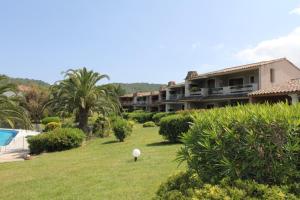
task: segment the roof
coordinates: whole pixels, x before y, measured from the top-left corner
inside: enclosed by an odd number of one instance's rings
[[[280,59],[275,59],[267,61],[263,61],[249,64],[232,67],[226,68],[224,69],[211,72],[200,74],[197,76],[190,79],[191,80],[202,78],[211,77],[209,76],[216,75],[220,75],[228,73],[236,72],[244,70],[253,69],[259,68],[260,67],[264,65],[270,64],[276,62],[283,61],[281,60],[285,60],[289,61],[285,58],[278,58]]]
[[[175,85],[168,86],[168,88],[173,88],[184,87],[185,85],[185,83],[179,83]]]
[[[119,97],[122,98],[128,98],[133,97],[133,94],[126,94],[122,96]]]
[[[262,96],[278,94],[285,94],[296,93],[300,93],[300,79],[293,79],[289,81],[283,84],[282,84],[268,88],[264,89],[262,89],[252,92],[247,95],[252,96]]]

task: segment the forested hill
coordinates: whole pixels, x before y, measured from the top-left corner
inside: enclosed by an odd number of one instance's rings
[[[164,85],[160,84],[146,83],[113,83],[113,85],[120,85],[123,91],[122,93],[127,94],[137,92],[143,92],[154,91],[159,90],[160,87]],[[51,85],[41,80],[37,80],[24,78],[16,78],[8,77],[8,81],[11,83],[14,83],[18,85],[27,85],[25,86],[33,85],[37,85],[43,87],[48,87]]]
[[[8,77],[8,82],[13,83],[17,85],[37,85],[43,87],[47,87],[51,85],[41,80],[37,80],[24,78],[14,78]]]
[[[143,92],[154,91],[159,90],[160,87],[164,85],[160,84],[144,83],[114,83],[114,85],[119,85],[124,89],[126,94],[137,92]]]

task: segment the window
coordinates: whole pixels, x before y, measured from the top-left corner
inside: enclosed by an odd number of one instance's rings
[[[272,84],[275,80],[275,73],[274,69],[271,68],[270,71],[270,81]]]
[[[234,79],[229,79],[229,86],[243,85],[243,78],[232,78]]]
[[[254,76],[250,76],[250,83],[254,83],[255,81],[255,77]]]

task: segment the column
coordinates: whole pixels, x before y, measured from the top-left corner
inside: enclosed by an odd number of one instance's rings
[[[289,95],[292,99],[292,105],[296,104],[300,101],[299,100],[298,94],[289,94]]]

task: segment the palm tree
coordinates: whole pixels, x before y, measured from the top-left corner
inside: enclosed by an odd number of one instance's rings
[[[52,88],[52,99],[50,104],[52,108],[58,111],[63,114],[70,113],[75,113],[78,124],[78,128],[79,128],[86,132],[88,131],[88,117],[94,112],[106,116],[113,112],[119,112],[120,105],[117,97],[112,90],[102,86],[97,86],[97,83],[104,78],[109,79],[108,75],[102,75],[98,73],[93,71],[89,71],[85,68],[75,70],[71,69],[65,72],[65,79],[56,83]]]
[[[7,82],[7,77],[3,76],[0,76],[0,122],[5,125],[8,125],[13,128],[17,125],[18,125],[27,129],[31,127],[31,124],[28,115],[26,111],[23,107],[21,107],[19,103],[20,101],[20,96],[17,95],[16,85]]]

